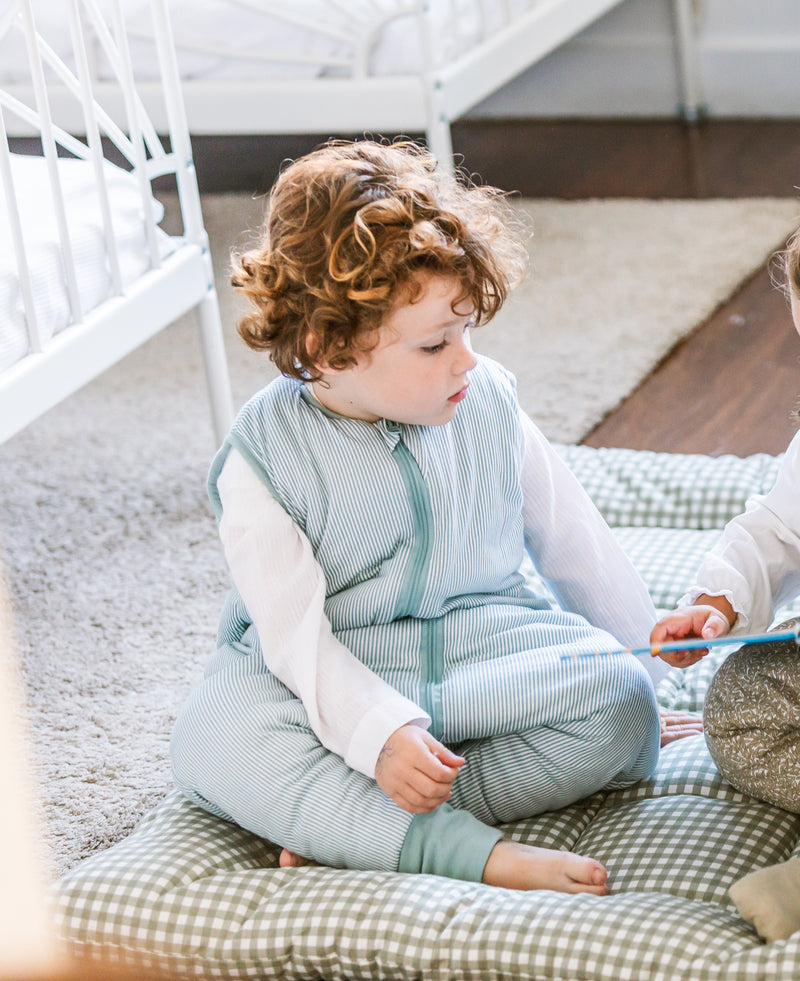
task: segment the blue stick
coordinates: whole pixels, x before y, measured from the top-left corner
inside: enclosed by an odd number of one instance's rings
[[[562,660],[593,658],[623,654],[642,655],[649,654],[654,657],[663,652],[672,652],[696,649],[705,649],[726,646],[741,646],[762,643],[771,643],[792,640],[800,646],[800,628],[795,631],[789,630],[769,633],[733,636],[729,635],[707,639],[691,639],[669,642],[659,645],[603,651],[587,652],[579,654],[562,654]]]

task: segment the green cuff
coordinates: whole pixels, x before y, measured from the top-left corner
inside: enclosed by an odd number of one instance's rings
[[[501,831],[482,823],[469,812],[464,810],[455,810],[450,804],[442,804],[435,810],[425,814],[415,815],[408,829],[400,855],[398,871],[402,872],[434,874],[467,881],[480,882],[490,853],[496,844],[503,836]]]

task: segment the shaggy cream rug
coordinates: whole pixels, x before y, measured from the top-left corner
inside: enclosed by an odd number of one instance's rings
[[[59,872],[124,835],[169,787],[168,735],[176,710],[200,675],[211,650],[227,577],[203,483],[213,447],[195,326],[184,319],[0,448],[0,532],[13,604],[43,809],[50,832],[54,869]],[[673,345],[704,318],[779,245],[796,220],[796,202],[789,200],[662,202],[618,201],[525,201],[516,204],[533,226],[531,275],[494,323],[476,333],[477,348],[504,361],[518,375],[521,401],[553,440],[575,442],[636,385]],[[245,350],[232,331],[238,301],[224,284],[227,249],[249,241],[239,230],[259,225],[261,202],[223,195],[203,201],[219,276],[236,403],[240,403],[274,374],[268,361]]]

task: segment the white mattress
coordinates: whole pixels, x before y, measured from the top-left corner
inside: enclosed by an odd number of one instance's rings
[[[370,75],[414,74],[422,70],[422,46],[416,13],[401,13],[409,8],[409,0],[349,0],[341,4],[323,0],[168,0],[181,75],[185,78],[211,80],[240,80],[255,76],[263,80],[309,78],[351,73],[349,65],[357,50],[364,48]],[[505,23],[504,6],[512,20],[542,0],[429,0],[433,21],[434,63],[437,68],[478,44],[483,35],[499,30]],[[156,62],[150,23],[149,0],[123,0],[136,71],[143,78],[156,72]],[[68,6],[63,0],[37,0],[35,7],[37,26],[55,50],[70,62]],[[11,82],[25,77],[27,70],[24,49],[0,39],[0,82]],[[290,19],[284,19],[267,8],[283,10]],[[211,46],[220,50],[201,52],[196,46]],[[99,64],[100,73],[108,73],[109,65]],[[107,7],[107,0],[97,0],[101,8]]]
[[[44,157],[12,155],[12,171],[28,257],[37,319],[44,337],[49,339],[70,324],[71,318],[57,226]],[[112,294],[112,283],[106,253],[99,198],[95,188],[91,163],[82,160],[62,159],[59,164],[80,299],[85,315]],[[112,221],[118,246],[123,284],[130,284],[149,268],[142,202],[137,180],[130,174],[107,162],[109,195],[111,199]],[[0,371],[23,358],[29,349],[23,302],[4,193],[0,192]],[[159,247],[163,256],[172,250],[177,242],[159,230]],[[159,222],[163,216],[163,207],[154,200],[154,214]]]

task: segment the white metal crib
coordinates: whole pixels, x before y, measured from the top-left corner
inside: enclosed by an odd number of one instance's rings
[[[187,16],[176,39],[183,62],[184,90],[191,132],[200,134],[319,133],[329,135],[370,132],[388,134],[424,131],[428,145],[444,167],[453,167],[450,123],[617,5],[619,0],[321,0],[204,0],[210,23],[221,25],[212,33]],[[170,0],[176,12],[191,0]],[[130,10],[138,0],[128,0]]]
[[[0,180],[3,190],[5,237],[0,236],[0,351],[6,358],[0,374],[0,442],[6,440],[186,312],[194,309],[198,318],[215,434],[220,440],[230,424],[233,409],[218,305],[165,0],[151,0],[151,14],[160,78],[147,80],[147,109],[136,85],[121,0],[59,0],[69,12],[70,53],[56,52],[34,15],[43,12],[35,0],[13,0],[0,18],[0,41],[25,48],[29,75],[27,84],[0,85]],[[152,192],[152,181],[166,174],[175,176],[184,234],[169,237],[157,226],[162,211]],[[10,152],[7,131],[37,135],[41,153],[28,157]],[[168,128],[169,146],[158,136],[152,113],[156,93]],[[107,67],[98,87],[97,58]],[[107,159],[113,154],[122,163],[118,168]]]
[[[169,0],[190,132],[207,135],[290,133],[333,135],[360,133],[387,134],[425,132],[429,146],[444,166],[452,166],[450,123],[619,4],[622,0]],[[129,38],[146,59],[153,46],[153,34],[143,14],[148,0],[123,0]],[[139,92],[158,120],[157,98],[150,98],[153,81],[143,77]],[[57,19],[64,0],[35,0]],[[105,83],[101,70],[97,73],[101,92]]]

